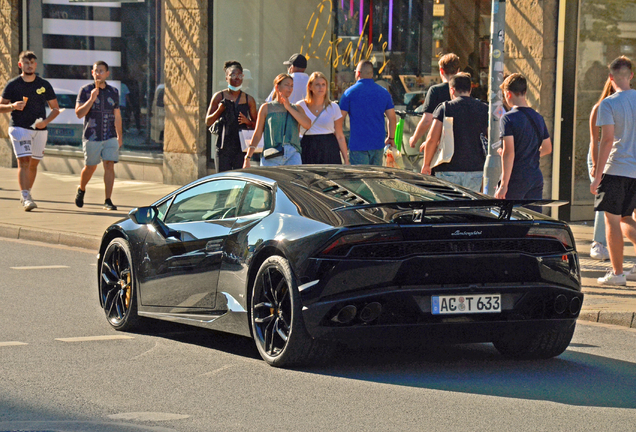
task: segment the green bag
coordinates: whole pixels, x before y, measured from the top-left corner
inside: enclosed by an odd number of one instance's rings
[[[397,123],[395,131],[394,143],[395,143],[397,150],[401,152],[401,148],[403,137],[404,118],[400,118]]]

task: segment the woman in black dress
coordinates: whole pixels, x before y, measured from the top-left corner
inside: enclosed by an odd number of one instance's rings
[[[213,95],[207,112],[206,123],[208,127],[215,123],[219,118],[223,118],[223,126],[217,138],[217,149],[218,161],[217,172],[243,168],[244,155],[239,136],[239,130],[254,129],[256,122],[257,114],[256,103],[254,98],[241,91],[243,79],[243,67],[238,61],[229,61],[224,63],[225,76],[228,84],[228,88]]]
[[[344,162],[347,166],[349,162],[347,147],[343,131],[343,118],[338,104],[329,100],[328,91],[329,87],[327,79],[322,72],[313,72],[310,77],[307,86],[307,95],[304,101],[299,102],[298,106],[302,107],[312,123],[308,130],[300,129],[303,136],[301,143],[303,164],[340,164]]]

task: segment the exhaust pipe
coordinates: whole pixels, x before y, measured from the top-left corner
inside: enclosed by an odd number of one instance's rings
[[[360,311],[359,318],[363,321],[367,323],[372,321],[379,317],[382,311],[382,305],[377,302],[373,302],[368,304]]]
[[[355,317],[357,312],[357,308],[353,305],[347,305],[340,310],[332,319],[332,321],[337,322],[343,324],[347,324],[351,322]]]
[[[580,310],[582,305],[580,298],[576,297],[574,297],[570,302],[569,308],[569,312],[573,315],[577,314]]]
[[[562,314],[566,309],[568,305],[568,302],[566,296],[562,294],[561,294],[556,297],[554,304],[554,309],[557,314]]]

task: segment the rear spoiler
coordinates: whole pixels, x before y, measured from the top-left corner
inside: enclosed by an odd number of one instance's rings
[[[336,212],[358,210],[365,210],[383,207],[393,208],[398,210],[406,208],[416,210],[422,210],[423,215],[428,209],[455,208],[482,208],[495,207],[499,209],[499,219],[510,219],[514,207],[531,205],[556,207],[564,205],[568,203],[567,201],[549,200],[537,200],[515,199],[510,200],[504,199],[476,199],[474,200],[457,200],[435,201],[418,201],[396,202],[342,206],[332,210]]]

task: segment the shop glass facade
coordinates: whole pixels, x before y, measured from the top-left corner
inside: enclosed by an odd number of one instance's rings
[[[581,0],[579,8],[579,36],[577,52],[577,78],[575,108],[576,109],[574,159],[574,182],[572,202],[575,205],[592,205],[594,196],[590,193],[587,160],[590,141],[589,117],[592,108],[598,101],[608,74],[607,65],[618,56],[624,55],[636,62],[636,4],[630,0],[610,0],[603,2],[588,0]]]
[[[485,99],[487,85],[490,13],[491,0],[317,0],[291,3],[287,0],[246,0],[239,3],[215,1],[213,13],[214,38],[213,47],[212,93],[226,88],[222,66],[225,60],[237,59],[246,70],[243,89],[262,103],[271,91],[273,78],[279,73],[286,72],[286,67],[282,64],[292,53],[301,52],[310,60],[306,72],[321,71],[331,79],[331,99],[338,100],[345,90],[355,83],[353,71],[360,59],[370,59],[376,67],[376,81],[390,92],[397,108],[412,110],[421,104],[429,86],[441,82],[436,61],[445,53],[454,52],[460,56],[463,69],[471,72],[474,79],[474,95]]]
[[[119,89],[124,123],[123,150],[142,152],[162,152],[164,116],[163,99],[163,84],[162,2],[158,0],[148,0],[128,3],[114,2],[71,2],[67,0],[24,0],[23,4],[26,17],[26,30],[23,43],[24,48],[34,51],[38,57],[38,73],[52,84],[57,94],[60,105],[64,110],[49,126],[49,137],[47,146],[51,148],[81,148],[81,132],[83,119],[77,119],[74,112],[76,96],[82,86],[92,81],[91,71],[94,61],[103,60],[109,64],[110,76],[109,83]]]

